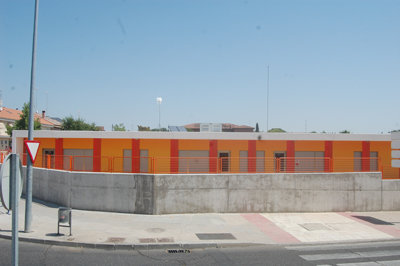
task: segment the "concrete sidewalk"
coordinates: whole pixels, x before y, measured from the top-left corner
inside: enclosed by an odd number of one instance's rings
[[[69,228],[60,228],[61,235],[57,235],[57,226],[58,206],[38,201],[33,203],[33,215],[32,232],[24,234],[24,221],[25,201],[21,199],[19,207],[19,237],[21,241],[26,241],[50,244],[83,247],[119,249],[162,248],[190,248],[217,247],[235,245],[273,244],[292,244],[347,241],[364,241],[400,239],[400,212],[336,213],[263,213],[238,214],[186,214],[164,215],[145,215],[90,211],[72,210],[72,236],[69,236]],[[4,208],[0,206],[0,237],[11,238],[11,214],[7,214]]]

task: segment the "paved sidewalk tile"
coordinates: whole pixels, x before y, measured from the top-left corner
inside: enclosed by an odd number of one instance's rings
[[[400,238],[400,229],[398,226],[398,219],[393,219],[394,216],[400,217],[397,213],[385,213],[387,214],[380,213],[376,213],[373,212],[369,213],[339,213],[342,215],[357,222],[361,223],[364,225],[384,233],[396,238]],[[368,222],[368,219],[361,219],[363,218],[372,218],[381,223],[374,223],[374,220],[370,219],[373,222]]]
[[[250,223],[252,223],[264,233],[274,241],[277,243],[298,243],[302,242],[300,241],[292,235],[289,233],[283,230],[264,216],[257,213],[253,214],[242,214],[243,217],[247,219]]]
[[[278,226],[298,239],[302,242],[318,242],[339,241],[362,240],[385,239],[393,238],[392,236],[353,220],[336,213],[270,213],[262,215]]]
[[[145,215],[77,210],[72,210],[72,236],[68,236],[69,228],[60,228],[61,235],[57,235],[57,229],[58,205],[41,202],[34,202],[32,206],[32,232],[23,234],[24,222],[25,201],[20,199],[19,216],[19,238],[41,241],[60,242],[70,245],[84,243],[100,246],[114,245],[124,245],[128,247],[134,245],[181,245],[207,245],[214,246],[218,245],[253,244],[285,244],[321,242],[351,241],[393,239],[400,238],[400,212],[341,213],[261,213],[235,214],[217,213],[195,214]],[[4,208],[0,207],[0,235],[4,237],[11,237],[11,215],[7,214]],[[372,224],[371,221],[381,221],[381,224]],[[370,217],[369,222],[361,217]]]

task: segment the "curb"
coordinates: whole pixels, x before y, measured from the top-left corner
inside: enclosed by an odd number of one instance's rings
[[[274,245],[292,247],[300,246],[327,245],[344,244],[373,243],[388,242],[386,243],[400,241],[400,238],[388,239],[358,240],[323,242],[300,243],[295,244],[291,243],[283,244],[284,243],[276,244],[244,243],[206,243],[178,244],[180,243],[172,244],[171,243],[165,244],[126,244],[104,243],[71,242],[65,241],[41,239],[37,238],[19,237],[19,241],[30,243],[46,245],[60,246],[78,248],[85,248],[107,250],[158,250],[162,249],[167,250],[186,250],[197,249],[216,248],[249,247],[259,246]],[[11,240],[13,236],[0,234],[0,239],[4,239]]]
[[[248,243],[204,243],[182,244],[141,244],[126,244],[104,243],[73,242],[53,240],[41,239],[37,238],[19,237],[19,241],[31,243],[49,245],[70,247],[79,248],[86,248],[108,250],[147,250],[168,249],[175,249],[179,250],[184,249],[194,249],[217,248],[239,247],[256,246],[261,246],[266,244]],[[0,234],[0,238],[5,239],[11,240],[12,236]]]

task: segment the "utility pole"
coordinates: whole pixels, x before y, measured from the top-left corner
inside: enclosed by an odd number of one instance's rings
[[[31,70],[30,94],[29,117],[28,136],[28,140],[33,140],[34,122],[34,89],[35,73],[36,51],[36,47],[38,14],[38,10],[39,0],[35,0],[34,26],[33,33],[32,57]],[[33,165],[30,156],[27,156],[26,185],[26,190],[25,194],[26,196],[25,219],[25,223],[24,232],[26,233],[31,232],[32,214],[32,175]]]

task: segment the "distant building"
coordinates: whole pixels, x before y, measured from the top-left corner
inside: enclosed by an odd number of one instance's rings
[[[15,124],[15,122],[21,118],[22,110],[13,109],[5,107],[0,107],[0,150],[6,150],[10,149],[11,142],[11,138],[7,133],[7,125],[11,126]],[[61,129],[61,122],[55,119],[46,116],[44,110],[41,115],[36,113],[34,116],[35,119],[39,119],[43,130],[57,130]]]
[[[249,126],[245,125],[237,125],[229,123],[192,123],[194,124],[190,124],[183,126],[185,127],[187,131],[196,132],[254,132],[254,127]]]
[[[168,131],[173,132],[185,132],[187,131],[185,127],[181,126],[168,126]]]

